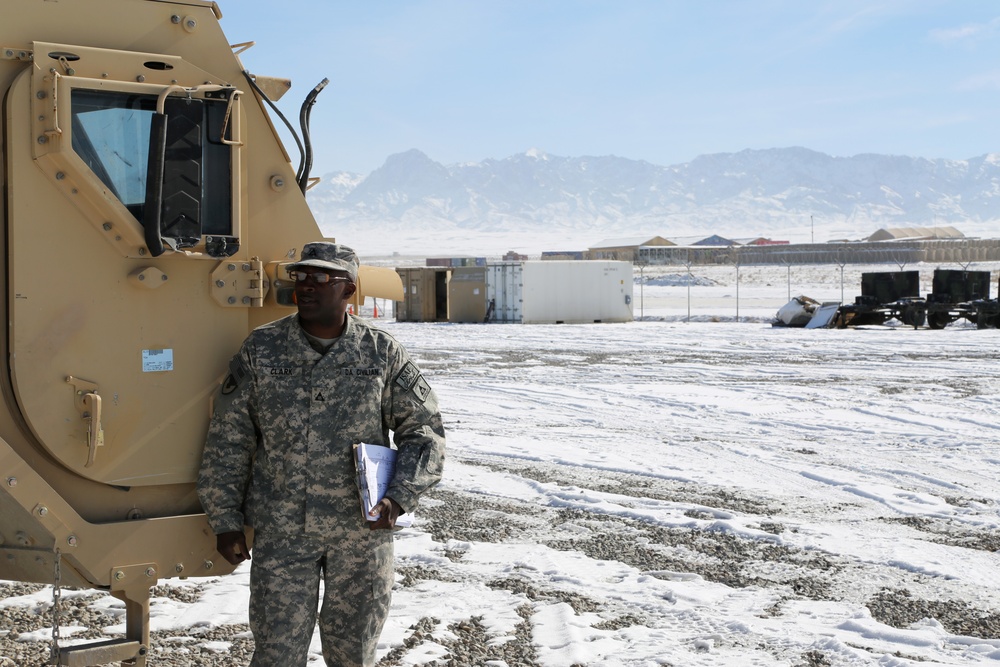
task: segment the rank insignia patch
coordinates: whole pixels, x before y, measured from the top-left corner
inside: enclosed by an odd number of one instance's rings
[[[240,353],[236,353],[231,360],[229,364],[229,372],[222,386],[221,393],[226,396],[236,390],[242,383],[248,375],[248,370]]]
[[[425,402],[431,390],[429,384],[420,376],[411,389],[421,402]]]

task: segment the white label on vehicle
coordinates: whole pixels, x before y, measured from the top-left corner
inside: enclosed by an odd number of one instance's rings
[[[173,349],[154,349],[152,350],[142,350],[142,368],[143,372],[150,372],[173,371]]]

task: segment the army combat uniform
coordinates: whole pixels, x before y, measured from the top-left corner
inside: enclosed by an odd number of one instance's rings
[[[374,664],[376,644],[388,612],[393,575],[393,536],[389,530],[370,530],[362,514],[353,460],[353,445],[360,442],[388,445],[391,430],[398,453],[396,474],[386,493],[408,513],[414,511],[419,496],[441,479],[446,440],[435,394],[394,337],[353,316],[325,354],[318,351],[298,323],[298,315],[291,315],[253,331],[231,363],[229,375],[217,395],[198,482],[198,494],[215,534],[243,530],[245,523],[256,530],[252,555],[250,621],[255,641],[253,667],[304,666],[316,621],[320,577],[325,590],[319,618],[324,658],[330,667],[367,667]]]

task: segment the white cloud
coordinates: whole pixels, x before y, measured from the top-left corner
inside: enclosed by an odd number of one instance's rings
[[[943,44],[960,43],[968,43],[990,38],[1000,32],[1000,16],[986,23],[973,23],[954,28],[943,28],[931,30],[928,34],[932,40]]]

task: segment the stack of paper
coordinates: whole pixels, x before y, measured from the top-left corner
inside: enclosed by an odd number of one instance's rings
[[[366,520],[374,522],[380,517],[368,514],[384,496],[394,476],[397,451],[389,447],[365,443],[360,443],[354,446],[355,454],[355,459],[362,510]],[[396,527],[408,527],[412,525],[412,516],[408,514],[402,514],[397,517]]]

